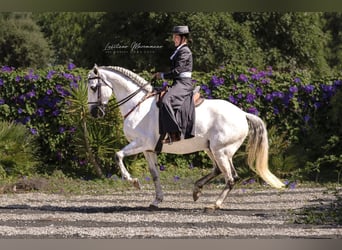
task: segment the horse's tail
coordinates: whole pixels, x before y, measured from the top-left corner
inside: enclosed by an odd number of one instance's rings
[[[266,127],[263,121],[258,117],[254,115],[246,113],[248,114],[246,116],[249,122],[250,126],[249,132],[249,136],[247,148],[248,154],[248,163],[249,167],[253,170],[266,182],[272,186],[276,188],[281,188],[285,185],[272,173],[270,171],[268,167],[268,137]],[[253,167],[255,163],[255,168]]]

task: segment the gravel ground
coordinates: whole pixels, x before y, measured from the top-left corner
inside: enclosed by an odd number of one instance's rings
[[[327,238],[342,239],[342,226],[337,223],[305,224],[296,223],[296,213],[305,208],[312,207],[323,209],[329,207],[336,198],[331,192],[326,192],[326,188],[299,188],[282,191],[271,189],[258,190],[248,189],[234,189],[224,204],[224,209],[211,213],[205,213],[203,208],[212,203],[220,192],[220,189],[204,190],[203,195],[196,203],[192,201],[192,190],[165,191],[164,201],[158,211],[151,211],[147,208],[153,197],[154,191],[149,188],[141,190],[130,190],[119,192],[115,192],[111,195],[92,195],[72,196],[38,193],[4,194],[0,196],[0,238],[30,239],[93,238],[106,239],[155,238],[176,238],[181,239],[188,238],[192,239],[201,238],[224,239],[237,238],[241,239],[248,238],[286,239],[291,238]]]

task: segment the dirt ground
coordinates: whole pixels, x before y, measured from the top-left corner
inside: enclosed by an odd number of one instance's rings
[[[80,196],[49,194],[33,192],[0,195],[0,238],[5,239],[65,239],[96,238],[101,239],[162,238],[175,239],[195,239],[199,238],[212,239],[250,238],[255,239],[261,238],[274,239],[305,238],[342,239],[342,224],[330,220],[324,213],[336,203],[336,195],[324,188],[298,188],[281,191],[270,189],[234,189],[224,204],[224,209],[211,213],[204,213],[204,207],[212,204],[220,192],[220,189],[203,190],[203,194],[197,202],[192,201],[192,190],[166,190],[163,202],[158,211],[151,211],[148,207],[154,196],[154,191],[151,187],[140,190],[130,190],[115,192],[111,195],[84,195]],[[303,217],[306,208],[310,212]]]

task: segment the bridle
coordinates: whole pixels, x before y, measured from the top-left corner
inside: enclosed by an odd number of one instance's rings
[[[105,114],[105,109],[106,105],[101,102],[101,87],[105,85],[105,86],[109,87],[113,91],[114,91],[111,85],[104,79],[100,76],[98,76],[100,75],[92,77],[88,77],[88,82],[92,80],[98,80],[96,86],[92,87],[90,87],[92,91],[96,92],[97,90],[98,92],[98,101],[96,102],[88,102],[88,104],[95,104],[101,113],[102,118]],[[148,85],[151,84],[148,82],[141,86],[135,91],[131,94],[121,100],[117,102],[112,106],[110,107],[117,108],[124,104],[130,100],[134,97],[142,90]],[[128,117],[141,103],[150,97],[151,97],[157,94],[154,93],[147,93],[128,113],[124,115],[124,119]]]

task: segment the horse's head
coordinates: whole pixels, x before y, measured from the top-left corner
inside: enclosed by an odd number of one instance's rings
[[[101,70],[96,64],[93,69],[89,72],[88,77],[88,103],[90,112],[93,117],[103,117],[105,114],[105,109],[112,94],[113,90],[111,84],[106,80],[106,76],[102,74]]]

